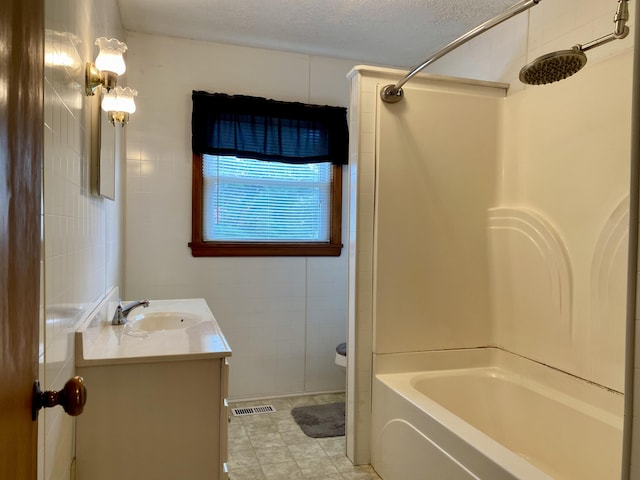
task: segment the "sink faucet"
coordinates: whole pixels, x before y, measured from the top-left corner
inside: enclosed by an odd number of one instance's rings
[[[134,302],[124,307],[122,306],[122,302],[120,299],[111,323],[113,325],[123,325],[128,321],[128,316],[132,310],[140,306],[147,308],[149,305],[149,299]]]

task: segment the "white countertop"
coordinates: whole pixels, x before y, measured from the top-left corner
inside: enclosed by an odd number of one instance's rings
[[[103,311],[88,319],[75,333],[76,366],[82,366],[179,361],[226,357],[231,355],[231,350],[218,324],[204,299],[197,299],[161,300],[151,300],[148,308],[139,307],[130,314],[130,319],[135,319],[138,315],[157,312],[184,312],[196,315],[203,320],[189,328],[146,332],[132,328],[131,323],[120,326],[111,325],[111,318],[116,305],[106,305]],[[123,305],[130,303],[123,301]]]

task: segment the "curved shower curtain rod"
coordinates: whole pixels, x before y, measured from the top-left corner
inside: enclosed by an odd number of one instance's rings
[[[429,65],[443,56],[470,40],[518,14],[523,12],[538,4],[541,0],[524,0],[516,4],[497,16],[487,21],[453,41],[434,54],[410,72],[403,78],[395,84],[386,85],[381,91],[380,96],[383,101],[389,103],[398,103],[403,97],[403,93],[402,86],[414,76]]]

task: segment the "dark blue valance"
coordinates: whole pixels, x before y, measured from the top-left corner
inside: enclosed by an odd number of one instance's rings
[[[192,134],[192,146],[194,154],[227,155],[288,163],[309,163],[330,162],[337,165],[348,164],[348,133],[346,109],[342,107],[322,106],[280,101],[255,97],[193,91]]]

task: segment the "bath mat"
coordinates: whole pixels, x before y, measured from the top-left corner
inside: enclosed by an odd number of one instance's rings
[[[345,402],[339,402],[330,404],[296,407],[291,410],[291,414],[296,422],[307,436],[314,438],[321,438],[343,436],[345,435]]]

